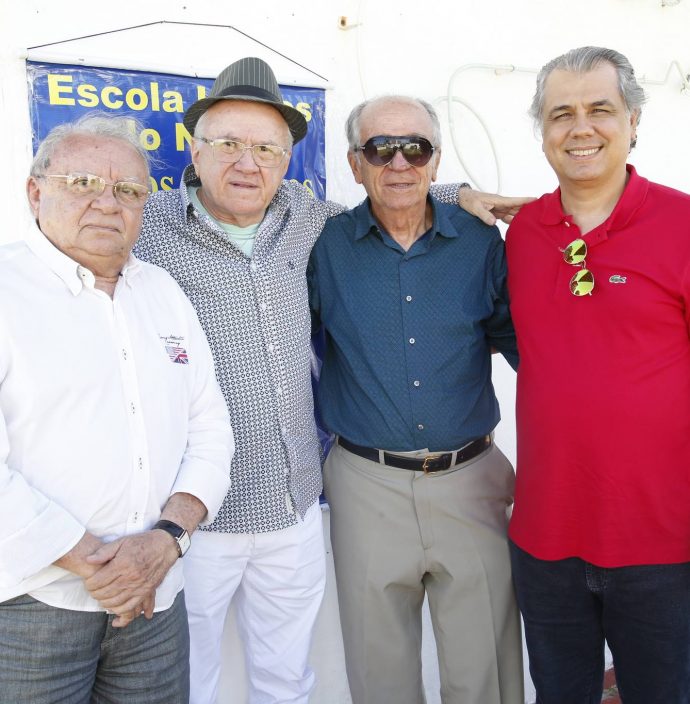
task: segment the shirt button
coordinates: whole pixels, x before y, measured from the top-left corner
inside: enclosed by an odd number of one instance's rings
[[[261,312],[262,311],[266,311],[267,307],[267,305],[265,302],[261,302],[260,305]]]
[[[566,222],[564,223],[566,227],[570,227],[570,223],[568,221],[564,221]]]
[[[411,295],[407,295],[405,298],[405,299],[407,302],[411,302],[412,301],[412,297]]]
[[[410,344],[414,345],[415,343],[415,338],[410,338],[409,341]]]
[[[420,386],[420,382],[419,380],[415,380],[413,383],[413,384],[415,387],[419,387]]]
[[[274,345],[271,343],[270,342],[267,346],[267,349],[269,353],[272,353],[274,350]]]
[[[417,427],[419,431],[424,430],[424,425],[422,424],[418,424]]]
[[[255,262],[253,261],[251,261],[249,267],[252,272],[254,272],[257,270],[257,266]]]

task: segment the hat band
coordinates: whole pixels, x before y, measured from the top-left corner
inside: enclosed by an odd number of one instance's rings
[[[233,96],[244,97],[248,96],[276,103],[282,103],[282,96],[274,94],[267,90],[249,85],[236,85],[224,89],[216,95],[208,97],[217,98]]]

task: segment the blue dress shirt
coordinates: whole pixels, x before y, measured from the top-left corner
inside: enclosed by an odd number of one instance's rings
[[[313,322],[325,332],[325,350],[318,395],[321,413],[328,429],[357,444],[392,451],[409,451],[427,448],[431,451],[452,450],[492,431],[501,417],[491,381],[491,347],[501,352],[513,367],[517,367],[517,346],[508,306],[504,244],[497,227],[489,227],[456,206],[443,204],[430,197],[434,215],[432,228],[406,251],[376,225],[367,200],[348,212],[329,219],[312,252],[308,273]]]

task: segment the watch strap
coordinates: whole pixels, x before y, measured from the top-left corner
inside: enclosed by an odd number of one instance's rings
[[[171,535],[175,541],[178,553],[178,557],[182,557],[186,552],[190,544],[190,540],[189,535],[186,529],[171,521],[163,519],[161,519],[154,525],[152,529],[159,529],[164,531]]]

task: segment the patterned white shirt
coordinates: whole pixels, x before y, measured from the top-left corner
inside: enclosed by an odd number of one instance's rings
[[[321,452],[314,419],[310,366],[311,327],[306,284],[306,267],[311,249],[327,218],[344,210],[342,206],[313,198],[299,183],[284,181],[273,199],[260,226],[251,259],[244,255],[229,239],[218,223],[197,211],[187,196],[187,185],[200,185],[190,165],[185,169],[179,190],[155,192],[146,206],[142,233],[135,250],[138,257],[165,268],[187,294],[196,310],[212,349],[218,378],[228,406],[237,449],[232,461],[230,490],[214,522],[206,530],[239,533],[268,532],[292,526],[318,498],[321,491]]]

